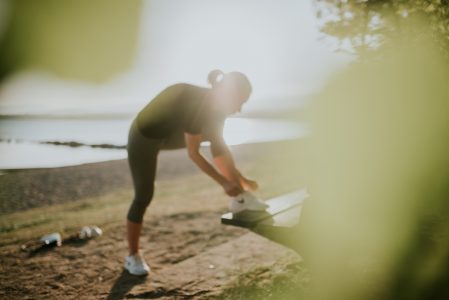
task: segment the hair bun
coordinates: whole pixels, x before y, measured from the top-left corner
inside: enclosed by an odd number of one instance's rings
[[[213,69],[215,70],[210,71],[207,78],[208,83],[212,86],[213,86],[222,79],[224,75],[223,71],[222,71],[218,69]],[[219,81],[218,78],[220,77],[221,77]]]

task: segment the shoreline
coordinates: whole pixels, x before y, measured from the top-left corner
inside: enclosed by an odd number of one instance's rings
[[[127,158],[120,158],[118,159],[113,159],[82,163],[78,164],[70,165],[66,165],[47,167],[37,167],[15,168],[0,168],[0,176],[5,175],[12,173],[27,171],[32,171],[56,169],[70,167],[74,167],[88,165],[118,161],[123,160],[127,160]],[[86,144],[81,144],[78,146],[74,146],[68,145],[73,142],[36,142],[39,144],[51,144],[56,146],[75,147],[73,148],[80,147],[103,148],[104,149],[122,149],[126,150],[126,145],[99,144],[92,144],[94,145]],[[256,146],[263,144],[290,143],[293,140],[271,140],[273,141],[250,142],[242,144],[234,145],[228,145],[231,149],[244,147],[247,146],[251,147]],[[162,149],[160,153],[168,151],[181,151],[186,148],[182,148],[178,149]],[[201,146],[201,149],[207,152],[209,147],[210,146]]]
[[[78,165],[47,168],[37,168],[2,170],[3,174],[0,178],[0,215],[27,210],[32,208],[74,201],[88,197],[100,196],[111,191],[126,188],[132,189],[132,182],[127,159],[119,159]],[[185,148],[178,149],[162,150],[159,154],[156,178],[156,182],[170,180],[193,174],[202,174],[207,177],[188,157]],[[252,143],[229,146],[235,160],[237,167],[245,169],[255,164],[258,158],[265,156],[279,146],[288,145],[293,141],[278,141],[274,142]],[[201,151],[210,162],[212,157],[207,147],[203,147]],[[211,185],[216,184],[210,179]]]

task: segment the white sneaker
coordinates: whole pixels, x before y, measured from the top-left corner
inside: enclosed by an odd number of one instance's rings
[[[263,201],[256,197],[255,195],[248,191],[243,192],[237,196],[233,197],[229,200],[229,205],[228,205],[230,212],[235,213],[242,212],[240,211],[247,210],[258,211],[262,211],[266,210],[269,206]]]
[[[124,268],[128,270],[130,274],[139,276],[146,275],[150,272],[150,267],[148,266],[140,252],[136,253],[137,254],[127,256],[125,260],[125,263]]]

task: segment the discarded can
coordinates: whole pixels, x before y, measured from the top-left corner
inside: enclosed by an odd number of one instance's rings
[[[78,233],[78,237],[81,239],[87,239],[91,238],[91,231],[90,227],[86,226],[85,226],[81,228]]]
[[[57,232],[49,234],[42,236],[40,239],[40,243],[41,241],[43,245],[50,246],[61,246],[62,242],[61,235]]]
[[[81,239],[88,239],[97,237],[101,235],[102,235],[102,231],[99,227],[95,226],[84,226],[79,230],[78,234],[78,238]]]
[[[91,235],[92,237],[96,237],[101,236],[103,232],[102,233],[102,229],[96,226],[92,226],[90,227],[91,229]]]

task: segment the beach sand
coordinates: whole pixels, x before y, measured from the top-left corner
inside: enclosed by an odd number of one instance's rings
[[[133,298],[152,299],[186,299],[235,298],[235,290],[244,285],[259,288],[268,294],[275,278],[282,277],[285,283],[305,276],[299,266],[300,258],[295,252],[244,229],[220,224],[220,215],[226,211],[228,198],[220,187],[189,160],[185,149],[161,151],[159,155],[155,194],[145,216],[141,242],[142,251],[152,269],[150,276],[143,278],[134,277],[123,271],[123,263],[127,250],[125,230],[125,218],[133,193],[127,161],[121,160],[49,169],[17,170],[0,176],[0,202],[1,206],[0,237],[0,297],[10,299],[44,298],[61,299],[114,299]],[[303,183],[283,175],[285,161],[278,149],[288,149],[291,142],[236,145],[231,147],[238,168],[246,176],[257,181],[260,187],[255,193],[263,200],[303,187]],[[52,232],[60,232],[64,238],[74,233],[84,225],[97,225],[103,229],[104,235],[86,242],[70,242],[56,248],[30,255],[20,250],[20,244]],[[206,146],[202,151],[211,160]]]

